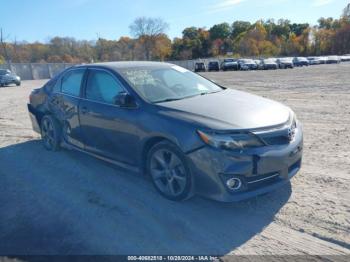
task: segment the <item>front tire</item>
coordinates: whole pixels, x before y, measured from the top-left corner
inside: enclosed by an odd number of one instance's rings
[[[186,157],[177,146],[169,142],[160,142],[151,148],[148,154],[146,164],[147,172],[150,176],[154,186],[159,193],[166,198],[173,201],[180,201],[185,200],[191,197],[192,181],[192,176]]]
[[[61,135],[61,129],[59,124],[57,120],[51,116],[50,115],[46,115],[42,118],[41,123],[41,135],[44,147],[49,151],[57,151],[60,149]]]

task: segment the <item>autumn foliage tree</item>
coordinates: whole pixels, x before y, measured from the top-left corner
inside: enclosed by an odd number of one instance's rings
[[[54,37],[46,43],[35,42],[33,43],[10,41],[8,35],[0,30],[0,63],[15,62],[89,63],[96,61],[150,60],[179,60],[192,59],[230,55],[252,57],[292,56],[327,55],[334,54],[338,55],[350,53],[350,3],[339,19],[329,18],[320,18],[317,25],[312,27],[306,23],[294,23],[285,19],[280,19],[276,21],[272,19],[258,21],[254,23],[243,21],[235,21],[231,23],[219,23],[208,29],[201,27],[187,27],[182,32],[182,36],[171,40],[166,34],[169,25],[161,19],[141,17],[134,20],[130,27],[130,31],[133,37],[121,37],[116,40],[107,39],[100,37],[95,41],[77,40],[71,37]]]

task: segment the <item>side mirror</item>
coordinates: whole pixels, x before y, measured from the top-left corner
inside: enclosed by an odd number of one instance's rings
[[[114,98],[114,103],[119,106],[122,107],[135,107],[136,105],[136,104],[132,96],[126,92],[119,92]]]

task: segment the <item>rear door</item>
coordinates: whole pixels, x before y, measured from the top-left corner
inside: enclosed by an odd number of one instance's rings
[[[75,69],[72,69],[66,72],[61,78],[57,80],[56,84],[53,89],[53,92],[49,99],[52,110],[57,118],[59,119],[62,125],[62,135],[64,140],[68,143],[78,147],[83,148],[83,139],[81,133],[79,117],[78,110],[81,99],[81,88],[83,83],[84,77],[86,70],[85,68],[79,68]]]
[[[93,153],[127,164],[135,164],[137,157],[135,153],[139,144],[139,135],[138,122],[140,112],[137,107],[131,108],[120,107],[114,103],[114,97],[120,92],[127,92],[122,83],[113,73],[104,69],[98,69],[88,69],[88,73],[85,88],[85,95],[79,107],[80,121],[86,150]]]

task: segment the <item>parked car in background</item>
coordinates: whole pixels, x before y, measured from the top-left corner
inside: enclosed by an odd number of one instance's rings
[[[293,68],[294,68],[293,59],[294,58],[287,57],[285,58],[278,58],[277,61],[278,67],[282,69]]]
[[[341,62],[349,62],[350,60],[350,55],[345,55],[341,56]]]
[[[204,62],[196,62],[195,65],[195,70],[193,71],[198,72],[204,72],[206,71],[206,67]]]
[[[275,69],[273,70],[278,69],[278,66],[275,60],[276,59],[270,58],[266,59],[263,59],[262,62],[263,68],[264,70]]]
[[[338,56],[328,56],[327,60],[327,64],[339,64],[341,62],[341,58]]]
[[[254,62],[256,63],[258,71],[259,70],[263,70],[264,69],[262,60],[255,59]]]
[[[319,57],[320,63],[321,64],[327,64],[328,62],[328,57],[322,56]]]
[[[274,190],[288,182],[301,169],[303,146],[303,134],[301,125],[293,111],[286,106],[268,99],[240,91],[221,87],[197,74],[172,64],[151,62],[111,62],[71,67],[31,93],[28,108],[34,130],[41,133],[42,143],[47,150],[56,151],[62,146],[80,151],[125,168],[147,174],[158,192],[169,200],[185,200],[197,194],[220,201],[232,202],[248,198]]]
[[[11,70],[4,69],[0,69],[0,85],[1,87],[6,86],[11,84],[15,84],[16,86],[20,86],[21,84],[21,78],[15,74],[10,71]]]
[[[307,57],[308,61],[309,61],[309,65],[317,65],[321,64],[321,61],[319,57]]]
[[[239,59],[238,62],[238,66],[239,70],[256,70],[257,68],[257,64],[253,61],[255,60],[249,59]]]
[[[219,62],[217,61],[209,61],[208,66],[208,71],[219,71],[220,69]]]
[[[309,60],[307,58],[303,57],[295,57],[293,60],[294,67],[295,66],[300,67],[305,66],[309,66]]]
[[[238,70],[238,64],[236,59],[231,58],[228,58],[224,59],[224,60],[221,65],[221,69],[224,71],[231,70]]]

